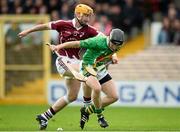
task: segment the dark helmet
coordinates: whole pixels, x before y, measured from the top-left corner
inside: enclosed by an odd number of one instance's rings
[[[110,41],[114,44],[119,46],[123,44],[124,40],[124,32],[121,30],[117,28],[116,29],[112,29],[112,31],[110,33]]]

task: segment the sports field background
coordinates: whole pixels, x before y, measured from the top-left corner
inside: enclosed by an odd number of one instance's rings
[[[95,115],[90,116],[90,120],[86,125],[84,129],[86,131],[180,131],[180,108],[138,108],[116,107],[110,107],[106,108],[104,114],[109,123],[109,127],[105,129],[101,128],[98,123]],[[0,105],[0,131],[38,131],[38,124],[35,119],[36,115],[42,112],[48,108],[48,106],[36,105]],[[80,107],[67,107],[60,112],[50,120],[48,126],[47,131],[55,131],[59,128],[63,128],[64,131],[81,131],[79,125],[80,113],[79,111]]]

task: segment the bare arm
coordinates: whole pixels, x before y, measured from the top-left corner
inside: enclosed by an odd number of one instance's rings
[[[30,33],[33,32],[45,30],[50,30],[49,25],[49,23],[45,23],[47,24],[39,24],[35,26],[34,26],[31,28],[25,30],[19,33],[18,35],[20,38],[24,37]]]
[[[69,41],[71,42],[67,42],[57,45],[50,45],[51,50],[53,51],[56,50],[54,51],[59,51],[60,49],[69,48],[79,48],[80,46],[80,41]]]

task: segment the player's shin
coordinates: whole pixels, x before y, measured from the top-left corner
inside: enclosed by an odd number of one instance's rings
[[[92,104],[91,97],[92,89],[87,86],[88,85],[83,85],[83,96],[84,94],[83,99],[84,107],[87,107]]]
[[[91,88],[92,90],[92,96],[93,102],[96,108],[101,108],[101,101],[100,96],[101,90],[101,86],[99,82],[95,76],[89,76],[86,82],[87,86]]]
[[[85,112],[89,114],[89,115],[96,112],[96,108],[95,108],[94,104],[92,104],[90,105],[85,108]]]
[[[41,130],[45,130],[46,129],[48,124],[48,120],[52,118],[55,114],[56,113],[51,106],[48,110],[41,114],[36,116],[36,119],[39,123],[39,129]]]
[[[57,100],[52,106],[53,109],[56,113],[62,109],[67,105],[68,105],[69,101],[67,95],[66,95],[62,97]]]
[[[51,106],[48,110],[41,114],[41,116],[45,118],[47,120],[48,120],[54,116],[56,112],[54,111],[52,107]]]

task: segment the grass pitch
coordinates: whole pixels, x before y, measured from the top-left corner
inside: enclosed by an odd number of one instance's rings
[[[180,131],[180,108],[136,108],[116,107],[110,107],[106,108],[104,114],[109,124],[109,127],[105,129],[100,127],[98,123],[97,124],[97,119],[95,115],[90,116],[90,120],[86,125],[84,129],[86,131]],[[49,106],[33,105],[0,105],[0,131],[38,131],[38,124],[35,119],[36,115],[40,113],[45,111]],[[54,116],[49,122],[47,130],[50,131],[57,131],[57,128],[63,128],[64,131],[81,131],[79,125],[80,113],[79,111],[80,107],[67,107]]]

